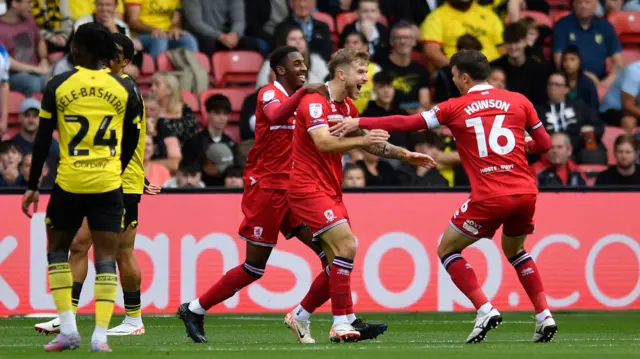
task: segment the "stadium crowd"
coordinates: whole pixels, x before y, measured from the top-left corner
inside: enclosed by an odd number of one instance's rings
[[[147,109],[146,177],[167,188],[243,187],[243,167],[254,137],[257,90],[275,79],[269,65],[269,51],[284,44],[297,47],[306,59],[309,83],[326,82],[329,57],[337,48],[357,48],[370,52],[369,81],[355,103],[362,116],[372,117],[421,112],[460,94],[450,78],[449,58],[460,49],[481,50],[492,63],[491,85],[524,94],[534,105],[553,141],[548,155],[530,157],[531,170],[538,175],[539,186],[640,185],[638,148],[640,107],[640,25],[639,0],[335,0],[4,0],[4,13],[0,17],[0,147],[0,187],[24,187],[28,179],[42,91],[48,79],[73,67],[68,46],[76,28],[90,21],[131,37],[138,53],[125,71],[139,83]],[[451,134],[445,129],[411,135],[394,133],[389,142],[435,157],[440,167],[430,170],[379,158],[358,150],[344,155],[344,187],[391,186],[448,187],[469,185]],[[59,151],[58,142],[52,142],[43,184],[51,186],[55,177]]]

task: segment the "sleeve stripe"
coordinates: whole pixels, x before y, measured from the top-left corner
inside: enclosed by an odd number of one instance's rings
[[[538,122],[538,123],[531,127],[529,131],[532,131],[542,126],[542,122]]]
[[[307,132],[310,132],[315,129],[323,127],[329,127],[328,124],[320,124],[312,126],[307,129]]]
[[[39,113],[39,117],[47,119],[51,119],[52,118],[52,114],[48,111],[44,109],[41,109]]]
[[[269,105],[274,103],[281,102],[277,99],[274,99],[268,102],[263,105],[263,109],[267,107]]]
[[[440,124],[433,110],[429,110],[431,111],[424,111],[420,114],[426,122],[427,128],[432,129],[439,127],[440,127]]]

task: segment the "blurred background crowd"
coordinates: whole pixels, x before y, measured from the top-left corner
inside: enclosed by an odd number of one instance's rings
[[[640,108],[640,14],[640,0],[4,0],[0,2],[0,171],[0,187],[23,187],[28,179],[33,141],[37,130],[41,95],[48,78],[74,68],[68,47],[75,28],[87,22],[99,22],[111,30],[132,37],[137,55],[125,71],[138,82],[147,106],[146,178],[167,188],[243,187],[243,167],[254,136],[257,91],[275,78],[269,66],[269,52],[282,45],[296,46],[306,57],[309,83],[319,83],[328,80],[327,61],[337,48],[356,48],[370,52],[369,80],[355,104],[363,117],[417,113],[460,94],[451,80],[450,57],[462,48],[482,51],[492,64],[491,85],[524,94],[534,105],[553,141],[549,154],[528,158],[540,186],[611,186],[640,185],[638,148]],[[358,150],[344,155],[344,187],[393,186],[439,187],[468,186],[468,179],[460,163],[455,141],[445,127],[438,131],[412,134],[393,133],[389,142],[435,157],[440,166],[430,170],[379,158]],[[60,149],[54,140],[46,166],[45,186],[53,183]]]

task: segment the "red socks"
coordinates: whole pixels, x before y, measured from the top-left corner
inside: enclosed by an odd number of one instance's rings
[[[517,273],[519,279],[521,283],[532,303],[535,309],[535,313],[540,313],[548,309],[548,306],[540,274],[534,261],[526,251],[522,251],[517,255],[509,259],[509,261],[513,266]]]
[[[208,310],[215,305],[233,296],[236,292],[257,280],[263,276],[265,268],[261,268],[255,264],[247,263],[245,263],[230,270],[216,283],[205,293],[199,297],[199,302],[202,308]]]
[[[330,299],[330,268],[325,266],[325,270],[319,273],[312,283],[308,292],[301,302],[300,304],[307,312],[312,313]]]
[[[353,307],[350,288],[351,280],[350,274],[353,268],[353,260],[341,257],[335,257],[331,266],[330,283],[330,294],[332,310],[332,314],[335,316],[344,316],[353,313]]]
[[[461,255],[462,254],[455,252],[457,253],[449,253],[441,258],[441,262],[449,274],[453,282],[462,293],[470,299],[476,310],[489,301],[483,292],[478,282],[475,272],[468,263]]]

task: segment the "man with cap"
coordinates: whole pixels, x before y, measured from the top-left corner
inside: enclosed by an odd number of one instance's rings
[[[41,106],[41,102],[34,98],[27,98],[21,102],[19,110],[20,114],[19,120],[21,125],[20,130],[11,140],[17,147],[20,153],[24,156],[33,151],[33,144],[39,124],[39,113]],[[55,178],[55,174],[59,157],[59,144],[56,139],[52,139],[50,148],[46,163],[50,170],[45,183],[50,182],[47,180]]]

